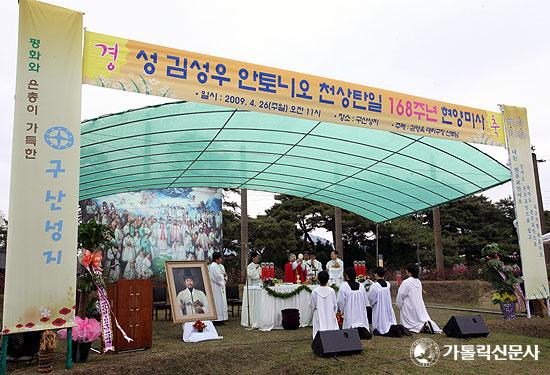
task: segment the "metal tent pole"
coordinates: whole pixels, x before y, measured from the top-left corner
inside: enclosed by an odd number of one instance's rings
[[[375,263],[377,268],[379,265],[379,224],[376,224],[376,258]]]

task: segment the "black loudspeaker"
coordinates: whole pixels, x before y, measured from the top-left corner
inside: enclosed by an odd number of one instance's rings
[[[362,346],[358,332],[356,329],[344,329],[342,330],[318,331],[312,343],[312,347],[314,354],[323,357],[329,357],[339,355],[346,355],[360,353],[362,352]]]
[[[480,315],[470,315],[468,316],[452,316],[445,326],[444,325],[443,331],[447,336],[452,337],[460,338],[481,337],[488,337],[489,331],[483,319]]]

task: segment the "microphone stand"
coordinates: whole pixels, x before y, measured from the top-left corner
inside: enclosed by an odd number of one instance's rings
[[[247,267],[246,276],[246,283],[247,303],[247,327],[244,329],[249,330],[253,330],[253,329],[250,323],[250,303],[249,286],[248,273],[248,269]]]

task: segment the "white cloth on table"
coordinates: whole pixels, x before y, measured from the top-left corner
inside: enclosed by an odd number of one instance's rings
[[[410,277],[404,280],[398,290],[396,302],[397,305],[400,310],[400,323],[411,331],[417,333],[421,331],[425,323],[426,322],[430,321],[434,332],[438,333],[442,331],[430,317],[427,311],[423,300],[422,291],[422,283],[416,278]]]
[[[383,286],[377,281],[370,287],[368,295],[372,310],[372,327],[373,331],[376,330],[381,334],[386,334],[389,330],[391,325],[396,324],[396,320],[392,305],[390,286],[389,282],[381,281],[386,286]]]
[[[313,339],[318,331],[337,330],[339,329],[338,322],[336,318],[337,307],[337,303],[335,291],[331,287],[325,286],[320,286],[312,290],[310,306],[314,309],[313,318]]]
[[[342,260],[338,258],[335,260],[331,260],[327,263],[326,268],[329,274],[329,285],[334,284],[338,285],[339,286],[343,281],[344,264]]]
[[[305,290],[289,298],[284,299],[271,296],[262,286],[253,286],[248,288],[245,286],[243,293],[243,298],[241,320],[241,325],[247,327],[249,323],[247,318],[250,314],[250,327],[265,331],[269,331],[275,329],[283,329],[282,324],[282,315],[281,310],[289,308],[295,308],[299,310],[300,318],[300,327],[305,327],[311,325],[313,314],[313,310],[310,305],[311,293]],[[302,286],[295,284],[284,285],[285,284],[271,287],[269,288],[279,293],[289,293]],[[313,285],[307,287],[314,291],[317,286]]]
[[[261,279],[260,275],[261,267],[260,265],[252,262],[247,267],[247,281],[249,285],[249,286],[253,286],[260,285],[261,283]]]
[[[366,309],[368,298],[367,293],[363,285],[359,284],[359,290],[352,290],[347,281],[341,284],[338,294],[338,306],[343,315],[343,329],[365,327],[368,331],[369,327],[369,323]]]
[[[209,265],[209,276],[211,281],[212,289],[217,315],[216,321],[224,321],[228,320],[228,311],[226,293],[226,281],[225,279],[226,275],[224,265],[214,262]]]
[[[183,324],[183,342],[198,342],[207,340],[222,339],[224,337],[219,336],[212,322],[210,321],[202,321],[206,325],[203,331],[199,332],[194,326],[193,328],[194,322],[188,322]]]

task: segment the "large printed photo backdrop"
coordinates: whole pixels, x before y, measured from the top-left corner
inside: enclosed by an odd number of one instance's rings
[[[111,282],[121,279],[141,279],[156,276],[165,278],[164,262],[168,260],[204,260],[211,256],[213,252],[222,250],[222,190],[211,188],[171,188],[169,189],[156,189],[125,193],[81,201],[82,219],[85,223],[91,220],[110,226],[114,230],[113,247],[105,254],[104,268]]]

